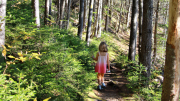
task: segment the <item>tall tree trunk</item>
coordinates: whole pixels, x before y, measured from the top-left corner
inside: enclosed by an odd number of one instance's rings
[[[58,15],[57,22],[59,26],[60,29],[60,17],[61,13],[60,15],[61,9],[61,0],[58,0]]]
[[[105,31],[108,32],[109,19],[109,13],[110,9],[109,11],[110,4],[110,0],[106,0],[106,4],[108,9],[107,10],[106,18],[105,27]]]
[[[89,13],[88,24],[86,37],[87,45],[89,46],[90,39],[91,31],[91,25],[92,21],[93,7],[93,1],[95,0],[90,0],[89,7]]]
[[[170,0],[169,9],[169,21],[168,32],[168,36],[166,46],[166,58],[165,62],[164,77],[162,92],[161,101],[179,101],[179,88],[180,80],[179,82],[180,76],[180,22],[180,13],[179,15],[180,9],[180,4],[179,0]]]
[[[96,10],[96,0],[94,0],[93,8],[93,12],[94,22],[95,24],[96,16],[96,12],[95,14]]]
[[[143,14],[143,0],[139,0],[139,39],[138,50],[139,60],[139,64],[141,60],[139,59],[143,58],[141,56],[141,51],[142,37],[142,28]]]
[[[147,85],[150,78],[151,63],[151,59],[152,43],[152,24],[153,8],[153,0],[144,0],[143,5],[143,18],[142,37],[141,54],[142,58],[141,56],[142,59],[140,59],[142,64],[143,64],[143,67],[144,65],[147,71],[147,75],[148,79],[147,80]]]
[[[136,49],[136,38],[137,30],[138,20],[137,22],[138,14],[138,0],[133,0],[132,7],[133,8],[132,11],[131,26],[130,39],[129,48],[129,52],[128,59],[132,61],[135,61]]]
[[[158,18],[159,4],[159,0],[157,2],[156,16],[155,23],[154,37],[154,52],[153,59],[154,65],[156,65],[156,61],[157,47],[157,30]]]
[[[118,28],[116,32],[118,33],[120,29],[121,22],[121,18],[122,14],[121,16],[122,12],[122,2],[123,4],[122,0],[121,1],[120,9],[119,16],[119,23]]]
[[[6,19],[5,21],[6,11],[6,6],[7,0],[0,0],[0,63],[4,62],[4,59],[2,55],[3,48],[2,45],[5,45],[5,25],[6,21],[5,23]]]
[[[66,28],[69,29],[69,21],[70,17],[71,5],[71,0],[68,0],[68,11],[67,15],[68,13],[67,18],[67,24]]]
[[[32,0],[33,6],[34,17],[36,18],[35,22],[37,26],[38,29],[40,26],[40,19],[39,6],[39,0]]]
[[[60,29],[62,29],[63,25],[64,14],[65,6],[65,0],[61,0],[61,4],[60,17]]]
[[[82,40],[83,26],[83,22],[84,8],[84,0],[80,0],[80,4],[79,17],[79,21],[78,34],[79,38]]]
[[[49,19],[49,14],[50,4],[50,0],[45,0],[45,11],[44,24],[47,25],[48,25]]]
[[[131,15],[131,11],[132,7],[131,0],[129,0],[129,8],[127,16],[127,27],[129,27],[130,19]]]
[[[100,5],[100,0],[98,0],[98,4],[97,8],[98,6],[97,11],[96,20],[94,26],[95,26],[94,30],[95,28],[94,32],[94,36],[97,37],[98,29],[99,18],[99,14],[100,10],[99,11],[100,7],[99,9]]]
[[[51,13],[52,0],[49,0],[50,4],[49,2],[49,17],[50,21],[49,19],[49,24],[51,24],[51,17],[52,13],[51,15],[52,11]]]
[[[113,0],[108,1],[110,2],[109,7],[109,24],[111,24],[111,22],[113,13],[112,9],[113,11]]]
[[[85,30],[86,25],[87,13],[88,13],[87,10],[88,4],[87,6],[88,1],[86,0],[84,2],[84,18],[83,29]]]
[[[97,36],[98,38],[101,37],[101,27],[102,21],[101,23],[102,17],[102,0],[100,0],[99,5],[99,17],[98,30],[98,35]]]

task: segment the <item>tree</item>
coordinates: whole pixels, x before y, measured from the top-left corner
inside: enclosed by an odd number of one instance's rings
[[[179,24],[180,20],[179,18],[180,16],[179,14],[180,10],[179,6],[180,4],[179,0],[170,0],[169,9],[169,19],[168,32],[168,36],[166,46],[166,58],[165,62],[164,77],[162,92],[162,94],[161,101],[179,101],[179,86],[180,80],[179,82],[180,76],[180,22]]]
[[[132,4],[131,5],[131,0],[129,0],[129,3],[127,16],[127,27],[129,27],[130,18],[131,14]]]
[[[51,10],[51,0],[45,0],[45,12],[44,23],[45,25],[50,24],[50,20]]]
[[[143,13],[143,0],[139,0],[139,35],[138,48],[139,61],[141,61],[140,58],[141,60],[141,50],[142,36],[142,25],[143,17],[142,19],[143,15],[142,17]],[[141,62],[139,62],[139,63],[140,63]]]
[[[79,21],[78,34],[79,38],[82,39],[83,28],[83,24],[84,10],[84,0],[80,0],[80,4],[79,17]]]
[[[131,26],[130,39],[129,48],[129,52],[128,59],[134,61],[135,60],[136,50],[136,36],[137,30],[138,20],[137,22],[138,14],[138,0],[133,0],[132,7],[133,8],[132,11]]]
[[[90,0],[89,7],[89,13],[88,24],[86,37],[87,45],[89,46],[90,37],[91,31],[91,26],[92,20],[93,6],[93,1],[95,0]]]
[[[109,19],[109,13],[110,9],[109,11],[110,4],[110,0],[106,0],[106,4],[108,9],[107,10],[106,18],[105,25],[105,29],[107,33],[108,31]]]
[[[113,0],[110,0],[109,13],[109,23],[111,24],[112,17],[113,13]]]
[[[2,49],[2,45],[5,45],[5,22],[6,10],[6,6],[7,0],[0,0],[0,52],[2,52],[3,48]],[[3,59],[2,55],[0,55],[0,63],[4,61],[4,57]]]
[[[147,81],[149,81],[151,66],[151,60],[152,42],[151,38],[152,40],[152,23],[153,7],[153,0],[144,0],[143,3],[143,23],[142,30],[143,28],[142,33],[142,38],[141,57],[140,61],[145,67],[147,71],[147,75],[148,79]]]
[[[37,26],[38,29],[40,26],[40,19],[39,6],[39,0],[32,0],[33,13],[33,17],[36,18],[35,22]]]
[[[155,24],[154,37],[154,51],[153,60],[155,66],[156,60],[157,48],[156,49],[157,45],[157,30],[158,18],[159,4],[159,0],[157,2],[156,16],[155,20]]]
[[[121,2],[119,14],[120,14],[119,17],[119,23],[118,28],[116,32],[118,33],[120,29],[121,22],[121,18],[122,14],[121,16],[122,12],[122,2],[123,4],[122,0],[121,1]]]
[[[58,4],[57,5],[58,11],[57,22],[59,26],[60,29],[60,18],[61,12],[60,14],[61,10],[61,5],[60,7],[61,3],[61,0],[58,0]]]
[[[64,10],[65,6],[65,0],[61,0],[61,4],[60,8],[61,6],[60,10],[61,8],[60,13],[60,26],[59,24],[61,30],[63,26],[64,13],[65,8]]]
[[[69,21],[71,8],[70,5],[71,7],[71,0],[68,0],[68,11],[67,15],[68,13],[67,18],[67,25],[66,27],[68,30],[69,26]]]
[[[82,21],[84,21],[83,25],[83,29],[87,28],[86,27],[87,18],[88,10],[88,0],[85,0],[84,3],[84,20]]]
[[[102,17],[102,0],[99,0],[99,18],[98,29],[99,29],[97,37],[101,37],[101,27],[102,21],[101,23]]]
[[[99,11],[100,4],[100,0],[98,0],[97,8],[98,6],[97,11],[96,19],[94,25],[94,36],[97,37],[98,29],[99,18],[99,14],[100,10]]]

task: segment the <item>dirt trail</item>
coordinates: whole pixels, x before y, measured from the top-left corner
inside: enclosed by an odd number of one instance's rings
[[[99,99],[95,99],[94,101],[134,101],[136,100],[132,97],[133,93],[126,87],[126,84],[128,84],[128,82],[125,76],[123,76],[122,72],[124,71],[114,66],[112,66],[111,71],[111,73],[106,73],[105,76],[105,80],[106,88],[105,88],[101,90],[96,90],[98,89],[93,90],[94,94],[97,96],[98,96]]]

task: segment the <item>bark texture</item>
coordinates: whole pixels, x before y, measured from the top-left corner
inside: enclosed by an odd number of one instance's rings
[[[159,4],[159,0],[157,2],[156,16],[155,23],[154,37],[154,52],[153,59],[154,65],[156,65],[156,61],[157,47],[157,30],[158,18]]]
[[[63,27],[63,22],[64,16],[65,4],[65,0],[61,0],[61,4],[60,17],[60,29],[64,28]]]
[[[4,62],[4,57],[2,55],[2,49],[3,51],[2,45],[5,45],[5,25],[6,21],[5,23],[6,10],[6,6],[7,0],[0,0],[0,63]]]
[[[37,28],[41,27],[40,26],[40,19],[39,6],[39,0],[32,0],[34,13],[34,17],[36,18],[35,23],[37,24]]]
[[[141,50],[142,36],[142,27],[143,15],[142,17],[143,13],[143,0],[139,0],[139,40],[138,49],[139,61],[141,61],[140,58],[141,60]],[[139,62],[139,63],[140,63],[141,62]]]
[[[87,45],[89,46],[90,39],[91,31],[91,26],[92,20],[93,6],[93,1],[95,0],[90,0],[89,9],[89,11],[88,24],[86,37]]]
[[[110,0],[106,0],[106,4],[108,8],[107,11],[106,18],[105,27],[105,31],[108,32],[109,19],[109,15],[108,15],[110,10],[108,10],[110,6]]]
[[[132,7],[133,8],[132,11],[131,26],[130,36],[129,51],[128,59],[132,61],[136,60],[135,59],[136,51],[136,38],[137,30],[138,20],[137,22],[138,14],[138,0],[133,0]]]
[[[71,5],[71,0],[68,0],[68,7],[67,20],[67,25],[66,27],[68,30],[69,26],[69,21],[70,17]]]
[[[180,19],[180,1],[178,0],[170,0],[169,13],[169,20],[168,37],[166,47],[166,57],[165,64],[164,75],[164,79],[162,93],[161,101],[179,101],[179,86],[180,80],[179,82],[180,76],[180,23],[179,25]]]
[[[104,0],[99,0],[99,19],[98,28],[98,32],[97,36],[98,38],[101,37],[101,27],[102,21],[101,23],[102,17],[102,1]]]
[[[79,38],[82,39],[83,28],[83,24],[84,10],[84,0],[80,0],[80,6],[79,17],[79,21],[78,34]]]
[[[0,47],[2,47],[2,45],[5,45],[5,23],[6,9],[6,4],[7,0],[0,0]]]
[[[140,60],[142,61],[140,61],[143,65],[143,67],[144,65],[147,71],[147,75],[148,79],[150,76],[151,64],[151,59],[152,43],[152,24],[153,8],[153,0],[144,0],[143,3],[143,20],[142,35],[141,56],[142,56]],[[150,80],[146,80],[148,81]]]
[[[48,18],[49,20],[49,14],[50,4],[50,0],[45,0],[45,11],[44,24],[47,25],[49,21]]]

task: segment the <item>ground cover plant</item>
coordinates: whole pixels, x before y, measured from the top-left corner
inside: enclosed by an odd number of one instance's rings
[[[161,100],[162,85],[157,85],[160,83],[154,80],[158,75],[161,75],[161,72],[156,70],[151,70],[151,78],[150,83],[149,81],[147,85],[147,77],[145,75],[146,69],[145,71],[144,65],[143,67],[141,63],[139,66],[138,61],[129,61],[128,62],[128,57],[125,55],[120,55],[117,59],[118,63],[120,63],[120,68],[124,70],[123,73],[127,78],[127,79],[129,82],[129,84],[125,85],[134,93],[133,96],[137,99],[135,100],[142,101],[140,100],[145,101],[143,100],[150,101],[157,101]],[[136,59],[137,60],[137,56]]]

